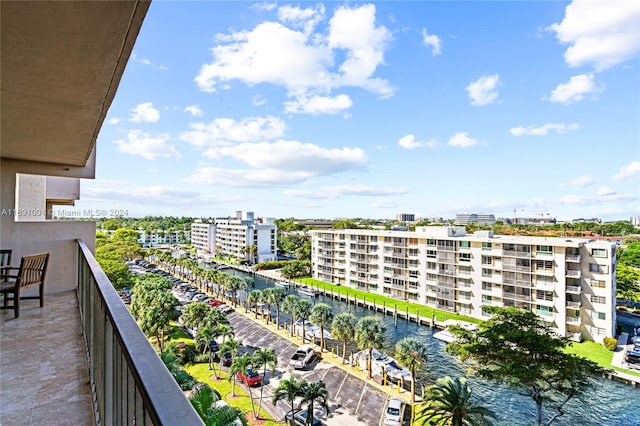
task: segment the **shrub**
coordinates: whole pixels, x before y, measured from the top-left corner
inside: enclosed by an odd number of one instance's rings
[[[208,363],[209,361],[209,355],[208,353],[206,354],[199,354],[194,357],[193,363]]]
[[[610,351],[615,351],[617,348],[617,339],[609,337],[605,337],[603,341],[603,344],[606,349]]]
[[[188,373],[184,370],[180,369],[177,373],[174,374],[174,378],[182,390],[190,390],[196,382],[195,378]]]

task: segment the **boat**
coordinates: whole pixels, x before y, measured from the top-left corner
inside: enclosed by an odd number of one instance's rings
[[[324,335],[324,340],[328,339],[333,340],[333,337],[327,329],[322,330],[320,326],[310,323],[306,320],[304,329],[305,331],[305,338],[310,341],[312,337],[313,338],[320,339],[323,333]],[[298,319],[294,324],[296,330],[296,334],[300,337],[302,337],[302,321]]]
[[[278,287],[288,288],[287,289],[291,286],[291,284],[283,280],[277,280],[274,285]]]
[[[310,287],[302,286],[304,287],[300,287],[297,289],[298,293],[312,297],[317,297],[320,293],[319,291]]]
[[[407,369],[400,366],[395,359],[387,355],[383,352],[373,349],[372,352],[372,360],[371,367],[373,375],[387,376],[387,378],[395,382],[400,381],[408,382],[412,380],[411,372]],[[352,355],[351,361],[363,371],[367,370],[367,362],[369,355],[369,351],[365,349]]]
[[[449,330],[449,326],[455,325],[465,330],[471,331],[475,331],[479,328],[477,324],[456,320],[447,320],[442,324],[446,327],[442,330],[434,333],[433,337],[444,342],[449,343],[453,342],[456,338]]]

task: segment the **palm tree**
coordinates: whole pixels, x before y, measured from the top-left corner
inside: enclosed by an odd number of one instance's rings
[[[342,340],[343,344],[343,365],[346,361],[346,349],[348,341],[354,339],[357,320],[354,314],[347,312],[338,315],[333,319],[331,327],[331,333],[335,339]]]
[[[229,338],[229,340],[224,341],[220,346],[219,352],[222,356],[226,352],[230,352],[233,358],[235,359],[239,353],[239,351],[243,344],[241,340],[233,338]],[[224,357],[220,356],[220,363],[219,370],[223,369],[222,368],[222,361]],[[219,379],[219,373],[220,372],[216,373],[216,378]]]
[[[261,300],[264,304],[266,304],[267,309],[266,310],[268,314],[267,315],[267,323],[268,325],[271,317],[271,307],[275,302],[274,296],[273,294],[274,288],[268,288],[262,291]]]
[[[411,371],[411,403],[415,403],[415,386],[416,378],[415,371],[427,361],[427,345],[422,341],[413,337],[406,337],[397,342],[395,348],[397,361],[403,366]]]
[[[277,365],[278,359],[274,349],[270,348],[261,348],[256,350],[253,354],[253,363],[256,369],[263,367],[262,385],[260,391],[260,396],[258,408],[257,412],[260,413],[263,396],[264,383],[266,376],[267,372],[267,368],[270,368],[273,376]]]
[[[311,310],[311,314],[309,318],[311,322],[315,324],[320,326],[321,330],[321,354],[325,347],[324,330],[324,326],[330,323],[333,319],[333,315],[331,307],[325,303],[318,303],[313,306]]]
[[[258,310],[257,306],[261,299],[262,291],[260,290],[254,290],[248,295],[247,300],[247,305],[248,303],[250,310],[252,306],[255,309],[254,314],[254,318],[257,319],[257,314]]]
[[[234,357],[229,372],[229,380],[233,380],[232,385],[232,396],[235,396],[235,389],[236,377],[237,373],[241,372],[244,376],[248,376],[248,370],[253,367],[253,360],[251,356],[247,353],[246,353],[238,357]],[[249,391],[252,408],[252,413],[255,419],[257,419],[257,416],[252,395],[252,389],[249,385]]]
[[[286,294],[284,289],[280,287],[276,287],[272,289],[271,294],[272,303],[276,308],[276,329],[279,330],[280,322],[280,314],[281,306],[284,300],[285,300]]]
[[[275,406],[278,401],[285,399],[291,404],[291,423],[293,426],[293,413],[295,409],[295,398],[302,395],[302,388],[307,386],[307,382],[303,380],[297,382],[296,377],[292,376],[288,379],[284,379],[279,382],[278,387],[274,391],[272,403]]]
[[[417,420],[423,419],[421,425],[451,425],[455,426],[472,425],[481,425],[490,423],[487,417],[493,417],[494,413],[490,410],[484,407],[478,405],[474,405],[471,401],[472,390],[468,386],[464,377],[453,379],[447,376],[436,380],[436,385],[430,386],[427,390],[427,401],[419,410]]]
[[[297,296],[293,295],[287,295],[283,302],[281,310],[285,313],[288,313],[291,317],[291,323],[290,332],[292,337],[294,334],[294,323],[296,319],[296,308],[298,300],[299,300]]]
[[[305,322],[308,320],[311,313],[312,305],[308,300],[304,299],[300,299],[296,304],[295,311],[297,319],[302,320],[302,335],[303,343],[306,342],[306,337]]]
[[[214,332],[214,338],[221,337],[223,342],[228,338],[234,337],[236,335],[235,334],[233,329],[234,328],[227,324],[220,324],[215,327]]]
[[[381,347],[384,342],[384,335],[386,331],[386,326],[378,317],[372,316],[367,316],[359,319],[356,325],[354,337],[359,349],[362,350],[368,349],[368,358],[367,362],[368,378],[372,379],[372,351],[374,346]]]
[[[189,399],[192,405],[205,424],[207,426],[236,426],[238,418],[243,425],[247,425],[246,419],[244,415],[239,409],[228,406],[228,404],[216,404],[220,399],[218,395],[206,384],[193,392]]]
[[[307,416],[306,423],[308,426],[312,425],[314,408],[314,403],[318,402],[328,415],[330,408],[328,402],[329,397],[325,382],[319,381],[317,382],[309,383],[303,390],[301,405],[306,403],[307,407]]]

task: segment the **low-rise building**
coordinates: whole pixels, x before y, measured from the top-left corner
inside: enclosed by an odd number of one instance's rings
[[[430,226],[416,228],[416,232],[405,232],[370,230],[312,230],[312,271],[315,279],[379,294],[477,318],[488,318],[482,306],[514,306],[534,312],[560,335],[576,340],[585,339],[601,342],[604,337],[615,335],[616,314],[615,307],[616,284],[615,279],[616,257],[615,243],[574,238],[555,238],[496,235],[491,231],[481,231],[466,235],[465,227],[447,227]]]

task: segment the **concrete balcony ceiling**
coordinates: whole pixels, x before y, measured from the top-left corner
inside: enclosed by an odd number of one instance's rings
[[[0,154],[2,158],[85,167],[94,149],[97,137],[108,109],[113,99],[150,2],[136,1],[0,1],[1,23],[1,139]]]

